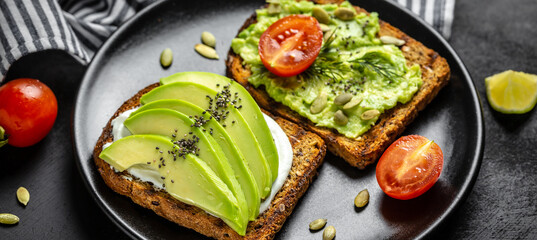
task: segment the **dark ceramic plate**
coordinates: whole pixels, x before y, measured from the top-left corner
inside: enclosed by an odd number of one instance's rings
[[[432,139],[441,146],[444,153],[445,165],[439,181],[425,194],[413,200],[405,201],[394,200],[382,193],[376,181],[374,166],[362,171],[350,166],[340,158],[328,155],[323,166],[319,170],[319,175],[296,207],[277,236],[281,239],[321,239],[322,232],[311,233],[307,227],[309,222],[318,218],[328,218],[329,224],[336,226],[338,239],[373,239],[422,237],[432,232],[460,205],[471,190],[479,169],[483,148],[483,123],[480,102],[472,81],[464,65],[448,43],[436,32],[409,12],[387,1],[362,0],[358,3],[367,10],[378,12],[382,19],[394,25],[436,51],[446,58],[452,70],[450,82],[409,127],[404,134],[419,134]],[[106,214],[129,235],[135,238],[163,238],[200,239],[201,235],[176,225],[135,204],[129,199],[113,192],[103,182],[93,163],[92,150],[107,121],[121,104],[139,90],[163,77],[179,71],[206,71],[225,75],[225,59],[231,40],[245,20],[264,2],[247,0],[235,1],[198,0],[194,1],[168,1],[152,5],[120,28],[100,49],[88,68],[80,87],[75,107],[73,129],[74,145],[80,171],[92,195]],[[200,41],[201,31],[211,31],[217,38],[217,51],[221,58],[217,61],[203,58],[194,51],[193,46]],[[366,187],[371,194],[370,203],[363,209],[354,209],[353,200],[357,193]],[[161,50],[168,47],[175,53],[173,66],[163,70],[158,61]]]

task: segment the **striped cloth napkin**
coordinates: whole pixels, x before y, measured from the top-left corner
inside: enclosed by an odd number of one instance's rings
[[[51,49],[64,50],[85,63],[89,63],[95,52],[99,47],[120,25],[145,7],[159,0],[31,0],[0,0],[0,84],[11,65],[18,59],[33,52]],[[450,37],[454,10],[455,0],[392,0],[414,12],[430,24],[446,38]]]

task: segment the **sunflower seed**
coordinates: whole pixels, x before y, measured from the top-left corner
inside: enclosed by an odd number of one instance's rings
[[[171,49],[169,48],[167,48],[163,50],[160,56],[160,62],[162,66],[162,67],[166,68],[168,67],[172,64],[173,60],[173,54]]]
[[[334,239],[336,234],[336,230],[334,226],[329,226],[327,227],[326,227],[323,233],[323,240],[330,240]]]
[[[330,21],[330,17],[328,13],[322,8],[318,6],[317,6],[312,9],[312,16],[317,19],[319,23],[326,24],[328,24]]]
[[[326,107],[327,103],[327,94],[324,92],[320,92],[322,93],[318,95],[310,107],[310,111],[312,114],[316,114],[320,112]]]
[[[339,125],[346,125],[348,122],[348,117],[344,114],[342,110],[339,110],[335,112],[334,117],[334,122]]]
[[[363,189],[365,190],[360,191],[357,195],[354,200],[354,205],[359,208],[363,207],[368,204],[370,195],[367,189]]]
[[[352,108],[360,104],[362,100],[362,98],[358,96],[355,97],[344,105],[343,108],[345,110],[351,109]]]
[[[380,115],[380,112],[378,110],[374,109],[370,110],[368,110],[362,113],[361,115],[361,119],[364,120],[370,120]]]
[[[327,219],[323,219],[322,218],[312,221],[309,225],[309,229],[312,230],[319,230],[323,228],[326,224],[327,223]]]
[[[216,40],[214,35],[212,33],[205,31],[203,32],[202,33],[201,38],[202,42],[206,45],[214,48],[216,44]]]
[[[23,187],[19,187],[16,192],[17,198],[19,202],[26,206],[28,203],[30,199],[30,195],[28,190],[27,189]]]
[[[406,42],[404,40],[400,39],[390,36],[381,36],[380,39],[383,44],[393,44],[397,46],[401,46],[405,44]]]
[[[345,93],[338,95],[334,100],[334,104],[341,106],[344,105],[352,99],[353,95],[350,93]]]
[[[356,13],[351,9],[343,7],[339,7],[334,11],[334,15],[341,20],[346,21],[351,20],[355,17]]]
[[[206,45],[202,44],[196,44],[195,46],[195,50],[201,55],[207,58],[212,59],[219,59],[219,57],[214,49]]]
[[[8,213],[0,213],[0,223],[3,224],[15,224],[19,222],[19,218],[15,215]]]

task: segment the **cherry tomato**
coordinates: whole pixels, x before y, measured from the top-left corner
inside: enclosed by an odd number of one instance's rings
[[[51,129],[55,121],[57,114],[57,101],[54,94],[48,86],[35,79],[22,78],[8,82],[0,87],[0,126],[2,126],[8,136],[8,144],[17,147],[23,147],[30,146],[38,142],[46,136]]]
[[[439,146],[435,143],[422,136],[416,135],[408,135],[400,138],[390,145],[380,158],[376,168],[376,176],[378,183],[383,191],[388,195],[394,198],[404,200],[411,199],[419,196],[427,191],[435,184],[439,177],[443,167],[443,153]]]
[[[323,34],[317,20],[313,17],[302,15],[291,15],[278,20],[274,23],[261,35],[258,48],[260,57],[265,67],[271,72],[281,77],[287,77],[296,75],[307,69],[315,60],[318,55],[322,45]]]

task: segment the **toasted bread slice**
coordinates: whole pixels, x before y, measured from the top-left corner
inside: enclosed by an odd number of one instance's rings
[[[404,130],[415,118],[419,112],[425,108],[448,82],[450,77],[450,69],[446,60],[437,53],[386,22],[380,20],[379,36],[392,36],[407,41],[404,45],[400,47],[407,61],[408,67],[418,63],[421,67],[423,83],[421,87],[411,100],[405,104],[399,104],[395,107],[384,112],[375,125],[360,137],[353,139],[346,137],[334,130],[324,127],[319,127],[309,120],[280,103],[274,101],[264,90],[263,86],[256,88],[249,84],[247,79],[251,74],[249,68],[244,65],[241,57],[230,49],[226,63],[228,77],[236,80],[246,88],[262,108],[266,109],[275,114],[300,125],[306,129],[315,133],[322,137],[328,145],[328,150],[334,154],[341,157],[351,165],[361,169],[375,162],[383,152]],[[256,21],[255,13],[243,25],[238,33]],[[355,6],[357,11],[367,13],[364,9]],[[336,2],[340,1],[318,1],[318,3]]]
[[[240,236],[220,219],[210,215],[200,208],[180,202],[164,191],[157,191],[148,183],[134,179],[126,172],[116,172],[103,160],[99,158],[103,145],[113,140],[111,121],[123,112],[139,106],[141,96],[160,85],[156,83],[144,88],[120,107],[107,124],[94,149],[94,160],[98,170],[107,185],[116,192],[130,198],[139,205],[152,210],[159,215],[182,226],[192,229],[206,236],[218,239],[272,239],[281,228],[301,197],[309,186],[317,172],[317,168],[322,164],[326,151],[326,146],[321,138],[315,134],[307,131],[293,123],[280,117],[276,117],[267,112],[282,128],[289,138],[293,151],[293,160],[290,172],[283,186],[273,200],[269,208],[254,221],[248,224],[246,236]]]

